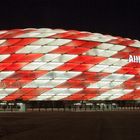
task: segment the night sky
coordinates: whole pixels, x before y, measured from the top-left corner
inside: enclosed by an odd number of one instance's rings
[[[73,1],[67,0],[63,1],[59,0],[53,1],[55,0],[0,0],[0,30],[6,29],[25,28],[31,27],[42,28],[40,27],[47,28],[53,28],[72,29],[84,31],[97,32],[105,34],[108,34],[116,36],[128,37],[132,39],[140,39],[140,4],[138,0],[120,0],[122,1],[116,0],[77,0]]]

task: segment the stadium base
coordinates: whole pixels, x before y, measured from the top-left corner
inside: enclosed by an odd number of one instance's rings
[[[9,102],[1,102],[0,105],[0,112],[18,112],[39,111],[37,112],[46,111],[52,111],[50,112],[57,111],[64,111],[62,112],[68,111],[73,112],[81,112],[104,111],[110,111],[127,110],[131,110],[129,111],[136,110],[140,110],[140,102],[138,101],[101,101],[21,101],[17,100],[19,101]]]

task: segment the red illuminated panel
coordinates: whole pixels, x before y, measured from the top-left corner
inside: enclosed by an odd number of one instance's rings
[[[5,49],[1,50],[0,49],[0,53],[4,53],[2,54],[6,53],[5,54],[9,53],[7,54],[11,53],[10,54],[14,53],[20,49],[24,47],[25,46],[11,46],[7,47],[1,47]]]
[[[88,41],[81,45],[81,47],[91,48],[89,49],[91,49],[96,47],[102,43],[98,42],[93,42],[95,41],[91,42]]]
[[[21,35],[25,33],[27,33],[31,31],[35,31],[30,29],[26,30],[18,29],[13,29],[15,30],[10,30],[2,36],[4,37],[2,38],[13,38],[19,35]]]
[[[72,69],[74,71],[85,71],[90,69],[93,65],[91,64],[81,64],[77,66]]]
[[[80,46],[86,42],[84,41],[74,40],[72,41],[65,46],[71,46],[75,47]]]
[[[118,44],[128,46],[134,43],[136,41],[132,40],[126,40],[121,42]]]
[[[7,100],[6,101],[18,99],[24,94],[30,91],[28,90],[30,89],[27,89],[23,88],[25,89],[20,89],[17,91],[5,97],[3,100]]]
[[[98,57],[88,56],[79,56],[69,61],[69,63],[80,63],[93,64],[91,65],[96,64],[97,64],[106,59],[107,58],[102,57]]]
[[[133,92],[133,99],[140,99],[140,90],[137,90]]]
[[[97,64],[106,59],[105,57],[98,57],[94,56],[96,57],[90,56],[89,55],[87,61],[86,59],[84,63],[91,64],[95,64],[93,65]]]
[[[90,56],[79,56],[69,61],[69,63],[86,63],[93,64],[93,62],[95,64],[105,59],[106,58],[100,58],[100,60],[98,56],[98,58]],[[94,61],[95,61],[96,62],[94,62]]]
[[[6,68],[13,63],[0,63],[0,71],[4,70]]]
[[[68,31],[64,33],[58,33],[54,35],[51,36],[51,38],[68,38],[68,36],[70,36],[75,33],[71,32]]]
[[[101,73],[97,72],[99,73],[95,72],[94,73],[92,72],[85,72],[86,78],[88,80],[92,80],[92,79],[96,81],[97,79],[97,81],[100,80],[106,76],[110,74],[107,73],[105,73],[99,72]]]
[[[4,39],[3,38],[7,32],[6,30],[2,30],[3,33],[0,34],[0,39]]]
[[[70,88],[85,88],[91,84],[92,83],[97,82],[92,80],[87,80],[83,81],[71,79],[71,80],[66,81],[66,82],[61,84],[56,87],[61,88],[67,88],[65,87]]]
[[[129,57],[129,53],[127,52],[121,52],[121,51],[111,57],[116,58],[118,58],[123,59],[121,58],[125,59],[128,59]]]
[[[81,54],[89,50],[89,48],[81,47],[77,47],[75,48],[74,48],[66,53],[70,54]]]
[[[121,44],[121,42],[123,42],[129,40],[121,37],[117,37],[116,39],[113,39],[107,43],[117,44]]]
[[[26,55],[25,55],[17,60],[19,62],[30,62],[42,56],[44,54],[28,54]]]
[[[2,46],[4,47],[0,47],[0,54],[4,54],[5,50],[9,49],[8,48],[7,46]]]
[[[28,71],[18,71],[14,74],[8,77],[8,79],[35,79],[41,76],[42,75],[47,73],[48,72],[44,70],[40,71],[42,70],[35,71],[31,71],[27,70]]]
[[[133,100],[134,99],[134,95],[135,94],[129,93],[125,95],[124,95],[119,98],[115,99],[118,100]],[[140,98],[140,95],[139,96]]]
[[[101,73],[93,72],[84,72],[79,75],[71,79],[72,80],[85,80],[94,81],[98,81],[105,77],[106,76],[110,74],[106,73],[103,73],[99,72]]]
[[[137,49],[139,48],[129,47],[130,46],[127,47],[121,51],[123,52],[127,52],[132,53],[139,50]]]
[[[20,40],[21,42],[21,39],[17,39],[11,38],[13,39],[7,39],[6,42],[5,42],[0,46],[9,46],[14,45],[14,44],[19,42]]]
[[[75,47],[69,46],[60,46],[60,47],[50,52],[51,53],[55,53],[62,54],[66,53],[74,48]]]
[[[70,80],[66,81],[66,82],[61,84],[56,87],[58,88],[79,88],[84,87],[82,81],[77,81]],[[81,86],[81,84],[82,84],[82,85]]]
[[[70,96],[66,98],[64,99],[66,100],[83,100],[83,96],[86,94],[74,94]]]
[[[72,63],[66,63],[56,68],[55,70],[64,71],[68,71],[79,65],[80,64]]]
[[[131,55],[133,55],[140,56],[140,51],[139,50],[135,50]]]
[[[124,73],[130,74],[134,74],[135,75],[140,73],[140,68],[128,67],[122,67],[121,69],[116,72],[119,73],[126,74]]]
[[[76,33],[78,34],[74,34],[66,37],[66,38],[71,39],[76,39],[84,37],[88,37],[88,36],[92,34],[90,33]]]
[[[6,79],[4,80],[2,80],[0,84],[0,85],[3,89],[4,87],[7,88],[18,88],[22,87],[26,84],[32,81],[30,80],[21,80],[23,79],[18,80]]]
[[[135,89],[136,87],[136,83],[133,81],[129,80],[123,83],[123,88],[128,89]]]
[[[47,91],[51,89],[43,88],[35,88],[33,89],[32,89],[28,92],[24,94],[21,98],[24,100],[29,100],[38,96],[42,93]]]
[[[136,83],[136,84],[139,83],[140,83],[140,75],[135,75],[134,77],[129,80],[130,82],[130,80]]]
[[[21,30],[12,30],[10,31],[9,29],[9,31],[5,33],[0,37],[5,38],[12,38],[16,36],[17,35],[19,35],[23,33],[23,31]]]
[[[140,68],[140,63],[133,63],[131,62],[126,65],[124,66],[128,67],[139,68]]]
[[[10,63],[8,62],[14,62],[19,61],[17,60],[25,56],[27,54],[13,54],[7,58],[3,60],[3,63],[8,63],[6,62]]]
[[[96,94],[86,94],[83,96],[83,100],[88,100],[97,96]]]
[[[10,70],[8,71],[13,70],[11,71],[15,70],[18,70],[27,64],[27,62],[25,63],[13,63],[9,66],[8,66],[3,70],[8,70],[6,71]]]
[[[22,45],[27,45],[33,42],[39,40],[36,38],[25,38],[23,39],[19,42],[15,44],[19,46]]]

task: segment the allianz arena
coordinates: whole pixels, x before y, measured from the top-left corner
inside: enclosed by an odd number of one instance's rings
[[[41,28],[39,29],[32,28],[22,29],[4,30],[0,31],[0,102],[14,102],[18,101],[27,102],[62,101],[66,102],[81,101],[93,102],[120,101],[139,101],[140,97],[140,42],[137,40],[132,40],[128,38],[124,38],[117,36],[105,35],[98,33],[94,33],[82,31],[57,29]]]

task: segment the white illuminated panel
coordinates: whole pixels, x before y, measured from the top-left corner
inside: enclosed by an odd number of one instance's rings
[[[53,88],[58,85],[65,82],[67,80],[44,80],[38,79],[36,80],[35,80],[25,85],[24,88],[28,88],[26,87],[30,88],[28,87],[33,88],[39,88],[37,87],[42,88]]]
[[[7,32],[8,31],[0,31],[0,34],[3,34]]]
[[[53,60],[52,62],[63,62],[63,63],[68,61],[72,59],[77,57],[77,55],[70,55],[64,54],[62,55],[61,55]]]
[[[96,65],[88,70],[91,72],[99,72],[103,70],[109,66],[107,65]]]
[[[118,66],[110,66],[106,68],[102,71],[105,72],[112,73],[120,69],[122,67]]]
[[[67,39],[57,39],[54,41],[49,43],[49,45],[56,45],[61,46],[59,45],[64,45],[72,41],[73,40]]]
[[[52,59],[58,58],[59,55],[60,57],[60,54],[46,54],[44,55],[34,61],[47,62],[54,60]]]
[[[88,55],[94,56],[98,56],[109,57],[117,53],[117,51],[106,50],[98,49],[91,49],[93,50],[89,50],[89,51],[85,53]]]
[[[3,55],[0,55],[0,62],[9,57],[10,55],[11,54],[7,54]]]
[[[56,86],[61,84],[65,82],[67,80],[50,80],[46,85],[47,88],[52,88],[56,87]]]
[[[47,53],[58,48],[60,46],[51,46],[45,45],[43,46],[42,46],[38,49],[33,50],[32,53]]]
[[[101,94],[102,95],[100,95],[96,97],[91,99],[92,100],[108,100],[109,97],[113,95],[111,94],[115,94],[116,91],[114,91],[110,90],[106,92]]]
[[[118,62],[120,59],[116,58],[109,58],[105,60],[100,63],[102,65],[113,65],[113,64]]]
[[[47,72],[49,73],[42,75],[44,76],[42,76],[37,79],[62,79],[66,80],[76,76],[82,73],[80,72],[73,72],[59,71],[50,71],[52,72]]]
[[[102,88],[107,85],[111,83],[110,82],[104,81],[100,81],[92,84],[89,84],[91,85],[86,88]]]
[[[128,60],[129,59],[120,59],[120,60],[114,63],[113,65],[120,66],[124,66],[129,63]]]
[[[56,63],[48,62],[50,63],[45,63],[45,64],[38,68],[38,70],[52,70],[61,65],[63,65],[63,63]]]
[[[99,33],[94,33],[94,34],[87,37],[78,38],[81,40],[95,41],[103,42],[107,42],[111,40],[117,38],[112,36],[107,35],[103,35]]]
[[[30,33],[20,34],[22,35],[17,35],[16,38],[27,38],[32,37],[32,38],[37,36],[37,35],[41,33],[32,32],[28,32]]]
[[[30,63],[23,67],[22,70],[34,70],[43,65],[47,63],[44,62],[34,62]]]
[[[56,34],[57,33],[49,32],[45,32],[47,33],[44,32],[42,33],[41,33],[38,35],[35,36],[39,38],[40,37],[48,37]]]
[[[30,44],[35,45],[44,45],[49,43],[55,40],[56,39],[46,38],[42,38]]]
[[[35,80],[25,85],[24,88],[35,88],[42,87],[46,87],[46,86],[49,81],[50,80]]]
[[[41,100],[47,100],[45,99],[49,96],[52,97],[57,96],[66,97],[70,95],[80,91],[84,89],[80,88],[68,88],[70,89],[62,88],[54,88],[50,90],[43,93],[39,96],[34,99],[36,100],[40,99]]]
[[[97,48],[102,49],[104,50],[109,49],[115,45],[107,43],[102,43],[102,44],[97,47]]]
[[[2,39],[0,41],[0,45],[4,43],[6,40]]]
[[[0,99],[1,99],[14,92],[18,90],[18,88],[7,88],[5,89],[0,89]]]
[[[135,40],[135,42],[134,43],[129,46],[131,46],[135,47],[140,48],[140,41],[139,40]]]
[[[140,87],[135,88],[138,90],[140,90]]]
[[[0,80],[2,80],[11,75],[15,72],[13,71],[3,71],[1,72],[0,73]]]
[[[117,91],[113,94],[111,94],[113,95],[108,98],[110,100],[116,99],[120,97],[133,91],[132,89],[127,89],[129,90],[124,89],[126,90],[122,89],[119,91],[119,90]]]
[[[54,95],[48,95],[44,96],[39,96],[36,98],[30,99],[33,100],[41,101],[44,100],[50,100],[50,98]]]
[[[120,82],[116,81],[118,82],[104,81],[100,81],[98,82],[93,84],[89,84],[91,85],[86,88],[113,88],[117,86],[122,84],[124,82]]]
[[[111,48],[109,49],[115,51],[120,51],[126,48],[126,46],[120,45],[115,45]]]
[[[61,29],[55,29],[53,30],[52,31],[52,32],[57,33],[64,33],[68,31]]]
[[[68,95],[59,95],[51,97],[50,101],[51,100],[55,100],[54,101],[56,100],[60,100],[64,98],[68,97]]]
[[[123,81],[123,82],[129,79],[134,77],[136,75],[124,74],[110,74],[112,75],[108,75],[108,76],[103,78],[102,80],[107,81]]]
[[[41,46],[32,45],[28,45],[24,47],[16,52],[17,53],[31,53],[32,51],[37,49],[41,47]]]

